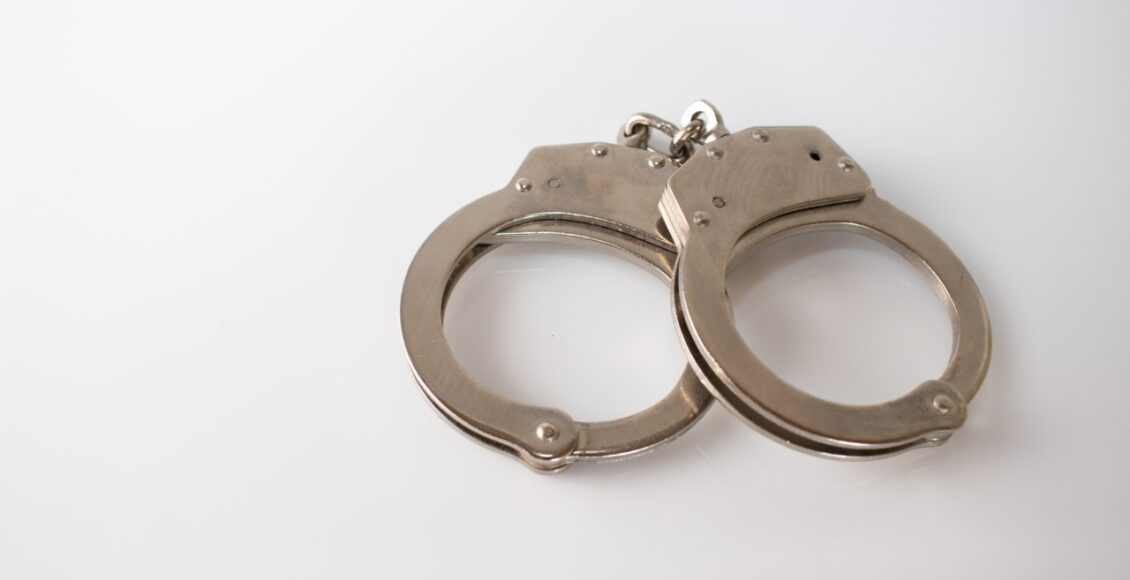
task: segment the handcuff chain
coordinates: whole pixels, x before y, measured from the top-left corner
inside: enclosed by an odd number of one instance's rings
[[[692,104],[683,115],[683,124],[679,125],[649,113],[638,113],[630,117],[620,130],[617,141],[622,145],[647,150],[662,156],[674,166],[680,166],[694,154],[697,146],[702,145],[728,134],[717,109],[707,101],[701,100]],[[657,130],[671,139],[666,152],[655,148],[650,144],[651,130]]]

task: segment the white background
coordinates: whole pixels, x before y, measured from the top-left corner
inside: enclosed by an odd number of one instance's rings
[[[305,4],[226,2],[5,2],[0,9],[0,579],[44,578],[761,577],[1126,577],[1130,572],[1130,480],[1126,335],[1130,192],[1130,6],[1119,2],[732,3],[449,3],[312,2]],[[403,357],[398,317],[401,281],[415,250],[434,226],[462,205],[505,184],[530,147],[611,139],[627,115],[644,109],[672,118],[699,97],[713,100],[732,128],[790,124],[820,125],[866,168],[881,195],[934,229],[961,257],[981,287],[995,327],[993,367],[964,427],[946,446],[871,463],[838,463],[793,452],[748,429],[720,406],[672,445],[632,462],[576,466],[558,477],[542,477],[461,437],[424,404]],[[499,391],[527,401],[559,405],[581,419],[609,418],[641,409],[667,392],[682,366],[663,284],[610,256],[548,246],[504,249],[480,263],[458,288],[447,329],[461,361]],[[945,366],[948,323],[924,281],[890,253],[850,237],[813,236],[770,248],[739,267],[730,280],[737,318],[749,341],[780,374],[822,396],[850,402],[876,402],[906,391]]]

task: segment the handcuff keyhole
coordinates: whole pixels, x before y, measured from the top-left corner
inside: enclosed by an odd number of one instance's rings
[[[814,161],[821,161],[821,156],[819,152],[817,151],[812,151],[809,153],[809,157]]]

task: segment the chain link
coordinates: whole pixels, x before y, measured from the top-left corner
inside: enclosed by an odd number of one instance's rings
[[[689,107],[683,117],[683,122],[681,126],[649,113],[638,113],[631,116],[622,128],[618,137],[618,143],[626,146],[644,149],[663,156],[675,166],[683,165],[695,152],[697,146],[703,145],[728,134],[717,109],[705,101],[698,101]],[[666,151],[659,150],[650,144],[653,129],[658,131],[671,139]]]

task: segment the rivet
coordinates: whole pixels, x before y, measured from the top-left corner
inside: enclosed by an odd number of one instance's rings
[[[721,208],[725,206],[726,202],[723,198],[719,196],[715,196],[712,200],[712,204],[717,208]]]
[[[529,192],[532,188],[532,183],[529,179],[525,178],[520,178],[515,182],[515,187],[518,191],[523,192]]]
[[[854,170],[856,166],[855,162],[851,159],[847,157],[844,157],[839,160],[838,164],[839,168],[845,172],[850,172]]]
[[[554,189],[559,188],[562,184],[562,179],[559,177],[552,177],[547,182],[547,186]]]
[[[697,211],[693,216],[693,220],[695,225],[703,227],[709,225],[710,221],[710,215],[703,211]]]
[[[648,165],[652,168],[658,169],[665,167],[666,160],[663,156],[659,155],[653,155],[648,158]]]
[[[720,159],[724,156],[724,151],[716,147],[707,147],[706,152],[707,156],[712,159]]]
[[[944,394],[939,394],[934,397],[932,404],[935,410],[941,414],[945,415],[950,413],[955,407],[954,401],[948,396]]]
[[[752,130],[752,135],[755,141],[763,143],[768,141],[770,137],[769,133],[766,129],[762,128],[756,128]]]
[[[539,439],[549,442],[554,440],[558,437],[559,432],[556,426],[547,422],[539,425],[536,429],[536,434]]]
[[[608,149],[606,145],[599,143],[592,145],[591,154],[596,157],[604,157],[608,153]]]

